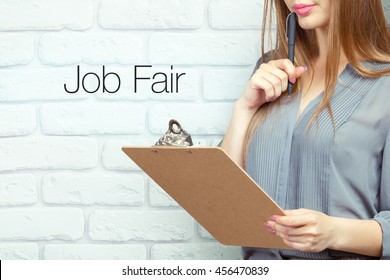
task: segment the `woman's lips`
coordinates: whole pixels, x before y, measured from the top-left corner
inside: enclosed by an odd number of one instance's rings
[[[292,8],[294,12],[301,16],[305,16],[309,14],[313,9],[316,5],[317,4],[306,5],[308,4],[294,4]]]

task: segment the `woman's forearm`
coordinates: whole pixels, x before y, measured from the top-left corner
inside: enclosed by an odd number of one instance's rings
[[[382,254],[382,232],[381,227],[377,221],[373,220],[362,220],[341,218],[337,218],[333,217],[335,225],[335,236],[333,244],[331,244],[331,249],[356,253],[359,254],[377,257],[380,257]]]
[[[251,109],[245,106],[239,99],[234,104],[232,117],[222,143],[221,148],[226,151],[229,155],[238,165],[243,166],[243,149],[244,139],[251,119],[255,113],[257,109]]]

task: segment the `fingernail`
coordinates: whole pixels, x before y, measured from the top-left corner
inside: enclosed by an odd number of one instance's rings
[[[271,217],[272,221],[276,221],[276,216],[272,215],[274,216]]]
[[[308,69],[309,68],[305,65],[304,67],[303,65],[304,68],[305,73]]]
[[[295,77],[293,78],[289,81],[293,84],[297,83],[296,82],[296,78]]]
[[[270,225],[266,222],[263,224],[265,228],[270,229]]]

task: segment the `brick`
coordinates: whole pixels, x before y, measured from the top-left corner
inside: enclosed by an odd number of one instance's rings
[[[145,29],[198,28],[203,24],[204,0],[194,0],[190,1],[184,0],[151,0],[147,1],[141,0],[103,0],[100,8],[98,17],[100,26],[104,28],[117,29]]]
[[[0,259],[3,260],[38,260],[39,258],[39,251],[38,244],[34,243],[0,243]]]
[[[229,70],[214,70],[206,71],[204,75],[203,82],[203,95],[206,100],[236,100],[241,95],[246,83],[249,79],[252,71],[252,69],[231,69]]]
[[[37,202],[37,182],[32,174],[2,174],[0,177],[0,206],[13,205],[24,205],[33,204]]]
[[[6,69],[0,70],[0,101],[24,101],[47,100],[67,100],[72,99],[76,100],[89,98],[91,94],[68,94],[64,89],[64,83],[74,80],[75,70],[72,68],[30,68],[28,69]]]
[[[146,249],[144,245],[136,245],[122,244],[118,245],[106,244],[49,244],[44,246],[43,255],[43,259],[50,260],[142,260],[146,259]]]
[[[174,104],[158,104],[154,105],[150,108],[149,119],[149,129],[154,133],[160,134],[165,133],[167,125],[170,119],[174,119],[179,120],[184,129],[192,135],[201,134],[224,134],[227,128],[231,116],[232,104],[227,103],[213,104],[201,103],[193,104],[178,103]]]
[[[58,173],[46,175],[43,180],[42,191],[44,202],[52,204],[65,204],[92,205],[96,204],[101,205],[121,205],[138,206],[143,205],[144,199],[144,180],[142,175],[135,174],[117,175],[113,174],[109,175],[99,174]]]
[[[150,35],[150,43],[149,50],[151,62],[155,64],[174,64],[197,65],[252,65],[257,57],[257,37],[255,34],[245,33],[241,34],[231,33],[169,33],[161,32]]]
[[[28,64],[34,57],[34,40],[31,36],[23,34],[0,34],[0,66],[7,66]]]
[[[84,33],[68,32],[66,33],[49,33],[42,36],[39,45],[39,59],[45,64],[58,65],[75,64],[80,63],[99,64],[110,63],[129,64],[141,62],[143,57],[143,39],[137,35],[132,34],[114,33]]]
[[[231,246],[224,246],[218,243],[214,242],[207,242],[203,243],[191,243],[169,244],[159,244],[153,245],[151,252],[151,258],[157,260],[241,260],[242,258],[240,254],[240,248]]]
[[[141,105],[132,104],[104,103],[63,103],[61,104],[45,104],[41,106],[41,124],[43,133],[53,135],[78,135],[101,134],[138,134],[143,133],[145,126],[145,108]]]
[[[14,138],[0,139],[0,154],[2,159],[0,162],[0,171],[10,171],[26,169],[85,169],[97,166],[98,160],[98,149],[96,140],[80,137],[30,137],[28,138]]]
[[[21,1],[7,0],[2,0],[0,3],[0,30],[59,30],[65,28],[76,30],[84,30],[93,26],[93,4],[91,0],[80,1],[78,0],[59,0],[55,1],[49,0],[25,0]]]
[[[199,76],[198,71],[188,68],[177,67],[173,65],[145,67],[141,67],[141,65],[137,65],[137,77],[142,78],[150,78],[150,80],[137,80],[136,84],[137,88],[135,89],[134,77],[135,71],[135,66],[126,68],[110,67],[106,67],[106,73],[111,72],[117,73],[121,78],[121,84],[120,88],[115,94],[103,93],[100,91],[95,94],[98,98],[109,100],[163,100],[167,101],[188,100],[197,100],[199,96]],[[117,80],[107,80],[106,83],[107,88],[117,89]],[[173,80],[173,87],[171,87],[171,77]],[[161,82],[166,80],[167,84]],[[154,74],[158,75],[153,79]],[[103,70],[99,69],[99,73]],[[178,82],[176,82],[177,76],[178,78]]]
[[[153,206],[158,207],[162,207],[179,206],[179,204],[165,191],[155,182],[151,179],[149,181],[149,194],[150,204]]]
[[[229,0],[212,0],[209,5],[209,18],[210,26],[217,29],[260,29],[262,24],[262,17],[264,5],[264,1],[258,0],[241,1]]]
[[[140,168],[122,151],[122,147],[127,146],[151,146],[155,144],[158,139],[139,139],[129,138],[127,139],[115,139],[106,141],[103,147],[102,154],[102,163],[105,168],[111,170],[140,170]]]
[[[36,112],[33,106],[27,105],[0,105],[0,136],[14,136],[27,135],[32,133],[35,131],[37,123],[36,120]]]
[[[80,209],[72,208],[60,208],[49,207],[45,208],[29,208],[7,209],[2,209],[0,212],[0,225],[8,225],[0,228],[0,240],[22,240],[26,239],[31,240],[51,240],[55,239],[64,240],[75,240],[79,239],[83,236],[84,228],[84,218],[83,213]]]
[[[170,241],[187,240],[193,237],[194,231],[194,219],[185,212],[180,210],[168,211],[138,211],[116,210],[94,210],[89,218],[89,237],[94,240],[115,241],[142,241],[146,240],[153,241]]]

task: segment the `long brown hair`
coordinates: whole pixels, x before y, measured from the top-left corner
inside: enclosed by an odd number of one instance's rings
[[[390,69],[375,71],[365,68],[360,61],[385,62],[390,62],[390,33],[384,13],[381,0],[332,0],[332,5],[328,33],[328,50],[325,74],[325,85],[323,98],[316,110],[311,122],[315,121],[323,110],[327,110],[333,120],[330,102],[337,82],[341,51],[343,51],[349,63],[355,68],[358,73],[365,77],[378,77],[390,74]],[[268,56],[268,60],[287,58],[286,25],[286,18],[290,12],[283,0],[264,0],[264,4],[261,47],[263,62],[265,62],[265,37],[272,26],[272,11],[275,11],[277,28],[275,46]],[[301,29],[298,24],[296,38],[295,65],[307,65],[310,69],[314,69],[313,62],[319,53],[315,31]],[[246,163],[246,157],[251,138],[267,116],[271,109],[280,104],[280,98],[274,102],[267,103],[260,107],[250,122],[244,143],[244,167]],[[302,86],[299,80],[294,87],[294,92],[301,90]]]

